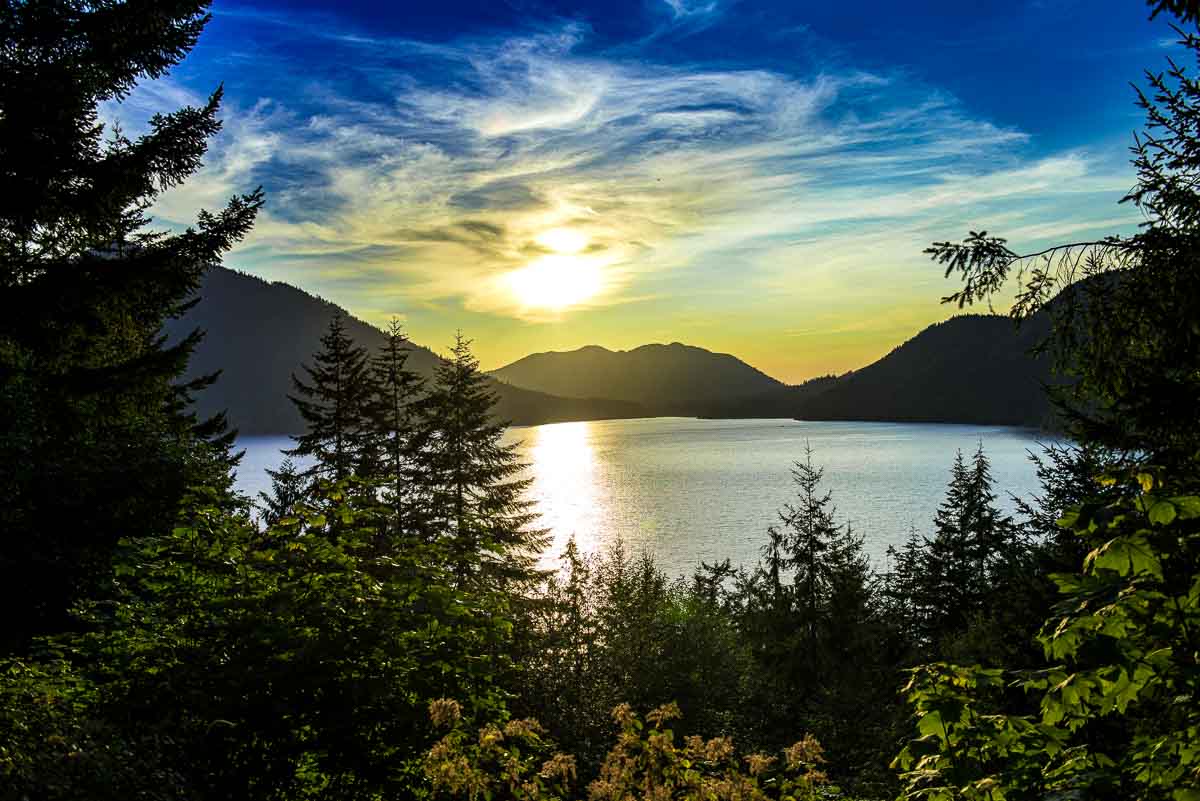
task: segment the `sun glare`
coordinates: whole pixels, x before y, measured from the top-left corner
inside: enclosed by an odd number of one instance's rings
[[[588,236],[578,231],[567,228],[555,228],[542,233],[534,239],[537,243],[557,253],[564,254],[572,254],[581,252],[588,244]]]
[[[586,301],[599,293],[603,288],[603,275],[599,265],[588,260],[565,255],[548,255],[540,258],[528,265],[507,275],[509,287],[516,298],[526,307],[554,311],[559,311]]]
[[[542,567],[556,570],[558,558],[564,550],[569,539],[575,538],[577,546],[585,553],[594,551],[598,545],[604,522],[603,517],[609,510],[610,502],[593,446],[592,424],[588,422],[570,422],[540,426],[531,429],[532,439],[528,453],[532,482],[529,493],[536,500],[541,517],[539,524],[550,530],[553,544],[542,553]]]

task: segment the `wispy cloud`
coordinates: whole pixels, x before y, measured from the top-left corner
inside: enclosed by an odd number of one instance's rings
[[[452,308],[535,321],[559,315],[527,306],[512,291],[512,275],[547,255],[537,238],[549,229],[568,227],[586,237],[589,247],[576,258],[601,278],[602,291],[577,309],[698,293],[766,293],[766,302],[812,303],[811,291],[835,287],[848,271],[889,291],[906,280],[895,267],[920,261],[920,245],[932,236],[957,236],[969,221],[999,217],[1033,237],[1111,225],[1126,176],[1102,169],[1082,150],[1030,159],[1027,134],[973,117],[956,99],[891,75],[839,69],[799,77],[763,69],[723,69],[655,63],[650,51],[617,57],[590,52],[586,27],[566,22],[538,33],[437,43],[341,35],[324,27],[306,35],[337,40],[339,70],[372,90],[354,93],[328,74],[296,75],[297,96],[235,101],[226,108],[226,126],[200,177],[166,196],[155,210],[164,220],[186,224],[197,206],[213,207],[230,194],[263,183],[268,193],[267,213],[233,261],[315,288],[336,282],[341,300],[359,309]],[[177,83],[162,81],[138,89],[113,115],[134,119],[152,110],[198,100]],[[675,18],[720,13],[715,2],[664,0]]]

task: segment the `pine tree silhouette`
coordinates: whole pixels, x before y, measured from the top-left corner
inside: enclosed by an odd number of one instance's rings
[[[313,364],[303,366],[308,382],[293,375],[294,395],[289,396],[307,425],[307,432],[294,438],[296,446],[285,452],[291,456],[311,457],[316,461],[305,475],[337,481],[358,474],[369,440],[369,406],[373,388],[365,349],[354,344],[346,332],[340,310],[331,318],[327,332],[321,339],[322,349],[313,356]]]
[[[524,494],[531,480],[519,477],[525,466],[519,459],[516,445],[503,442],[506,425],[492,414],[496,400],[470,349],[470,342],[459,333],[449,356],[438,368],[426,395],[417,406],[421,447],[417,455],[416,482],[424,496],[420,502],[420,525],[429,536],[447,541],[460,579],[479,579],[510,588],[526,583],[541,575],[534,565],[546,541],[546,532],[533,527],[537,518]],[[471,558],[472,553],[482,555],[482,560]]]
[[[220,88],[203,105],[152,116],[146,133],[133,139],[99,122],[99,104],[125,98],[139,80],[162,78],[192,48],[208,19],[206,2],[118,3],[6,3],[0,17],[0,295],[4,298],[0,322],[0,490],[6,500],[0,518],[0,600],[10,622],[0,637],[13,642],[63,624],[66,605],[104,571],[117,538],[135,536],[169,524],[187,487],[202,484],[227,492],[234,458],[223,417],[199,421],[189,409],[190,398],[213,377],[178,384],[200,332],[169,344],[161,334],[165,320],[182,314],[205,271],[249,231],[263,198],[259,191],[235,197],[222,210],[198,212],[196,225],[176,234],[150,230],[148,210],[162,192],[185,182],[199,167],[209,139],[219,131]]]

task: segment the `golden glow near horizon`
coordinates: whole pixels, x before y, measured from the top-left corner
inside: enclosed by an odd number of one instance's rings
[[[159,196],[152,212],[158,223],[182,229],[193,222],[196,208],[211,208],[257,182],[276,186],[250,234],[226,260],[228,266],[301,287],[380,327],[399,314],[415,342],[441,350],[462,330],[473,338],[482,363],[496,368],[534,352],[598,345],[622,349],[676,340],[731,354],[787,382],[864,367],[925,327],[955,312],[938,301],[956,286],[922,253],[931,241],[958,239],[979,222],[994,226],[1017,247],[1033,251],[1062,240],[1137,231],[1137,211],[1116,203],[1127,192],[1133,173],[1107,149],[1033,147],[1032,135],[957,100],[934,85],[856,67],[812,74],[698,63],[683,70],[589,46],[588,26],[571,21],[533,32],[448,40],[434,48],[415,42],[337,37],[362,66],[364,96],[340,98],[341,78],[329,82],[327,101],[247,94],[223,108],[224,126],[199,176]],[[148,113],[204,104],[207,95],[170,76],[143,84],[121,103],[105,104],[105,118],[140,132]],[[324,17],[310,43],[328,43]],[[397,46],[421,57],[392,59]],[[296,60],[268,63],[284,74]]]

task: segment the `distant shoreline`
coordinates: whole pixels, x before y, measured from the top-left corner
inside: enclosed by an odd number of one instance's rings
[[[1044,427],[988,421],[905,419],[802,418],[779,416],[763,416],[759,417],[739,416],[720,417],[695,415],[645,415],[636,417],[596,417],[549,420],[541,422],[508,424],[509,428],[517,429],[571,423],[589,422],[670,420],[737,421],[779,421],[805,423],[872,423],[884,425],[926,425],[1000,428],[1024,431],[1040,435],[1062,437],[1062,432]],[[285,431],[248,431],[237,429],[238,437],[287,437],[298,436],[297,432]]]

